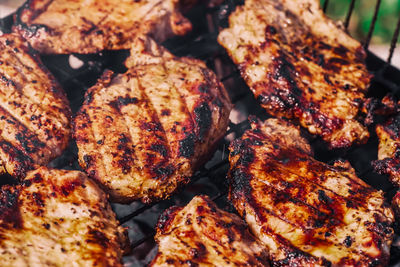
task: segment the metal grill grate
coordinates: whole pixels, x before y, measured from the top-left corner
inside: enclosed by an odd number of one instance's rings
[[[114,209],[121,223],[129,228],[132,252],[123,259],[128,266],[143,265],[151,259],[157,249],[153,240],[155,222],[162,211],[173,205],[184,205],[196,194],[207,194],[221,206],[233,212],[235,212],[226,200],[227,187],[225,178],[228,167],[227,154],[227,148],[229,141],[242,135],[249,125],[246,119],[248,115],[254,115],[264,120],[269,116],[258,104],[240,76],[237,69],[225,52],[216,42],[219,29],[228,26],[227,20],[228,16],[234,9],[236,5],[243,4],[241,0],[227,0],[218,6],[210,7],[200,4],[194,7],[187,15],[194,25],[193,31],[185,37],[173,38],[163,44],[177,56],[191,56],[204,60],[209,67],[213,69],[229,91],[232,101],[236,106],[234,113],[236,117],[235,123],[231,122],[225,138],[220,144],[212,159],[193,177],[191,183],[180,193],[165,201],[146,206],[136,202],[127,205],[113,204]],[[71,55],[42,56],[43,62],[57,78],[67,93],[73,112],[78,110],[83,100],[83,95],[88,88],[93,85],[105,69],[111,69],[117,72],[123,72],[126,68],[121,64],[128,55],[128,51],[116,51],[90,55],[73,55],[84,64],[76,70],[70,66]],[[378,142],[374,129],[375,125],[370,125],[371,137],[367,144],[347,150],[333,151],[328,151],[320,139],[308,135],[314,149],[317,159],[327,162],[340,158],[348,159],[360,177],[376,188],[385,191],[389,200],[393,196],[396,190],[386,177],[374,173],[370,165],[371,160],[376,159]],[[372,82],[369,96],[380,98],[390,91],[400,97],[400,71],[390,65],[393,54],[395,50],[400,28],[400,17],[392,39],[387,62],[383,61],[371,53],[368,53],[367,64],[369,69],[375,76]],[[69,148],[61,157],[52,162],[52,167],[72,169],[79,169],[77,161],[77,149],[73,141]],[[378,17],[381,0],[377,0],[371,24],[364,45],[367,50],[371,40]],[[392,246],[391,266],[400,266],[400,251],[398,247]],[[351,0],[349,4],[347,14],[344,19],[344,26],[348,28],[355,6],[356,0]],[[0,28],[4,32],[9,32],[12,22],[12,16],[0,20]],[[323,11],[329,10],[329,0],[324,0]]]

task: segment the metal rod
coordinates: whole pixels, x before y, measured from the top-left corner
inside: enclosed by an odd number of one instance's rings
[[[351,16],[353,12],[356,0],[352,0],[350,4],[350,5],[346,18],[345,23],[344,25],[347,30],[349,25],[349,24],[351,17]]]
[[[155,233],[155,231],[138,240],[132,243],[131,244],[131,249],[133,249],[137,247],[143,243],[147,240],[153,237]]]
[[[323,12],[326,13],[328,7],[329,1],[330,0],[325,0],[323,7]]]
[[[121,225],[122,224],[126,222],[147,210],[148,209],[152,207],[158,203],[156,203],[152,204],[143,206],[142,207],[127,215],[123,217],[118,219]]]
[[[397,25],[392,38],[391,43],[391,44],[388,57],[386,62],[390,64],[393,56],[394,51],[396,47],[397,41],[399,36],[400,28],[400,16],[397,22]]]
[[[367,49],[368,49],[370,41],[372,37],[372,36],[375,26],[378,14],[381,2],[381,0],[377,0],[375,8],[374,13],[370,26],[366,41],[365,40],[364,48]]]

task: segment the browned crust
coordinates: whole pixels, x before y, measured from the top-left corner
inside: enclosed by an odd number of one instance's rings
[[[126,62],[128,69],[127,73],[116,75],[108,71],[99,79],[98,83],[87,91],[83,105],[75,119],[74,134],[79,150],[79,161],[82,168],[106,190],[114,201],[125,202],[139,199],[147,203],[165,199],[188,182],[193,174],[212,154],[218,142],[224,135],[228,124],[231,105],[227,92],[214,73],[206,67],[204,63],[198,60],[187,58],[177,58],[148,38],[137,38],[131,55]],[[106,130],[98,127],[108,127],[114,134],[124,134],[124,142],[103,152],[112,160],[112,168],[121,170],[120,178],[128,185],[123,188],[110,186],[112,178],[103,169],[103,156],[98,153],[103,147],[112,145],[111,139],[107,139]],[[97,113],[100,108],[104,110],[101,116],[108,114],[103,124],[97,127],[108,141],[94,140],[92,125],[99,122]],[[110,87],[116,85],[124,92],[114,96]],[[171,77],[164,81],[162,77]],[[157,92],[154,87],[160,88]],[[152,72],[158,74],[148,75]]]
[[[179,207],[175,206],[168,209],[160,216],[157,226],[157,232],[155,238],[160,247],[157,255],[150,264],[150,266],[195,266],[199,265],[226,266],[269,266],[267,250],[249,233],[247,226],[237,215],[226,212],[220,209],[210,200],[208,196],[201,195],[195,197],[184,207]]]
[[[42,63],[39,57],[23,39],[15,34],[5,34],[0,37],[0,45],[2,52],[0,59],[0,71],[1,79],[0,83],[2,103],[0,107],[0,123],[2,130],[0,141],[0,157],[3,171],[7,172],[16,177],[21,178],[36,164],[45,165],[61,154],[68,144],[70,136],[70,128],[71,112],[66,95],[53,76]],[[41,94],[41,100],[38,99]]]
[[[230,27],[221,31],[218,40],[221,45],[226,48],[228,53],[238,67],[242,76],[263,108],[273,116],[289,118],[297,121],[311,133],[319,136],[328,143],[330,148],[344,148],[349,147],[353,144],[364,144],[369,138],[368,129],[358,121],[358,115],[371,78],[365,64],[366,53],[360,44],[349,36],[322,13],[319,7],[319,1],[311,0],[292,1],[248,0],[244,6],[239,6],[230,17]],[[324,28],[327,32],[321,33]],[[315,21],[315,25],[310,24]]]
[[[388,119],[384,124],[376,126],[376,131],[379,141],[378,156],[378,160],[372,162],[372,165],[377,172],[381,174],[385,174],[389,175],[391,182],[396,185],[400,187],[400,113]]]
[[[252,129],[247,131],[241,138],[234,141],[230,147],[230,170],[228,174],[230,185],[229,197],[240,214],[246,219],[255,235],[264,241],[268,235],[279,247],[266,243],[271,250],[272,259],[277,266],[297,265],[301,266],[308,265],[329,266],[333,264],[353,266],[367,266],[372,263],[383,267],[389,261],[389,249],[393,236],[392,222],[393,216],[382,195],[359,179],[348,163],[336,163],[333,167],[314,160],[310,155],[307,141],[300,137],[298,130],[283,120],[271,119],[264,123],[252,122]],[[352,259],[344,257],[339,262],[331,262],[323,257],[317,257],[301,249],[302,242],[320,249],[327,247],[345,246],[354,249],[354,253],[360,253],[358,261],[356,256]],[[353,219],[362,220],[363,227],[357,229],[370,237],[368,244],[362,244],[357,237],[358,233],[347,227],[344,217],[352,208],[360,211]],[[290,229],[299,229],[299,233],[292,230],[297,237],[298,246],[284,237]],[[336,237],[344,232],[349,233],[342,243],[335,243]],[[379,253],[369,255],[366,251],[373,246]],[[334,176],[340,184],[332,187]],[[337,232],[339,227],[344,227],[342,232]],[[353,246],[366,246],[362,248]],[[358,248],[365,251],[359,252]],[[332,181],[330,186],[328,180]],[[318,233],[329,233],[324,235]]]
[[[45,263],[56,266],[61,266],[69,261],[65,254],[78,264],[88,264],[84,266],[122,266],[122,249],[128,241],[126,232],[119,224],[108,202],[105,194],[82,172],[50,169],[42,167],[28,173],[22,184],[15,186],[5,186],[0,189],[0,258],[4,266],[11,266],[19,261],[14,259],[17,252],[26,251],[26,255],[22,254],[17,257],[25,258],[26,262],[30,262],[29,256],[35,256],[35,262]],[[47,250],[30,242],[47,242],[48,246]],[[82,212],[82,217],[87,217],[86,221],[79,218],[74,218],[76,212]],[[60,247],[54,246],[55,238]],[[65,210],[58,210],[61,205]],[[59,253],[59,257],[53,257]]]
[[[26,38],[33,48],[45,54],[61,54],[78,53],[82,54],[95,53],[104,50],[112,50],[129,49],[135,35],[140,34],[147,34],[155,38],[161,42],[173,35],[183,35],[190,31],[192,27],[190,22],[178,11],[179,7],[178,1],[174,0],[168,0],[169,4],[155,16],[139,21],[131,21],[124,24],[118,25],[119,21],[114,19],[98,25],[91,21],[85,14],[86,10],[57,10],[61,6],[66,9],[71,8],[68,6],[63,6],[56,2],[60,0],[27,0],[24,5],[19,8],[14,17],[15,23],[13,27],[13,31]],[[76,12],[81,13],[78,17],[79,21],[73,20],[63,22],[71,25],[63,25],[61,29],[55,27],[51,24],[41,23],[36,23],[35,20],[47,12],[54,13],[59,12],[62,14],[69,12],[75,14]],[[107,0],[101,0],[93,4],[99,13],[104,13],[104,19],[107,20],[114,15],[102,10],[102,5],[108,9],[112,6],[119,3],[101,3]],[[161,4],[155,1],[148,3],[148,5],[155,4],[149,12],[154,8],[158,8]],[[132,1],[132,9],[136,5],[140,6],[142,2],[138,1]],[[70,6],[74,5],[73,1]],[[110,12],[114,12],[113,8]]]

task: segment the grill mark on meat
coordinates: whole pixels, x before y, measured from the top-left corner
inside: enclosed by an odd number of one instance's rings
[[[188,182],[190,177],[206,159],[218,139],[222,137],[228,121],[228,115],[231,105],[224,89],[211,71],[206,71],[204,62],[193,59],[175,57],[148,37],[139,37],[132,48],[131,55],[125,63],[129,70],[123,74],[118,74],[113,77],[102,77],[95,86],[88,90],[87,97],[81,110],[88,110],[87,117],[81,111],[75,119],[75,134],[79,151],[80,164],[85,167],[84,156],[89,154],[93,158],[92,162],[98,165],[107,165],[105,170],[94,165],[88,172],[95,171],[99,174],[96,178],[110,194],[114,200],[122,202],[139,199],[146,203],[168,197],[178,188]],[[119,167],[115,162],[122,157],[119,147],[123,146],[116,137],[122,132],[129,138],[135,153],[135,160],[129,173],[123,174],[117,172]],[[199,84],[207,84],[209,88],[204,94],[198,91]],[[89,123],[98,136],[92,138],[87,129]],[[103,162],[95,156],[95,151],[104,156],[108,159]],[[220,100],[220,107],[212,102],[217,96]],[[203,140],[199,140],[200,130]],[[113,175],[118,183],[112,180]],[[100,145],[101,149],[94,149]]]
[[[230,198],[239,212],[248,222],[255,234],[267,244],[272,241],[262,236],[273,236],[272,255],[275,264],[292,264],[297,263],[304,265],[301,255],[294,255],[291,259],[290,252],[309,252],[316,256],[318,261],[328,264],[321,255],[325,255],[329,259],[336,259],[335,255],[323,254],[325,249],[332,249],[329,253],[339,253],[343,257],[338,259],[342,265],[360,261],[367,263],[377,260],[384,264],[387,259],[386,251],[390,244],[393,231],[390,226],[390,211],[385,209],[383,196],[376,191],[363,185],[361,180],[357,183],[355,175],[348,165],[338,163],[331,167],[323,163],[319,164],[308,155],[302,155],[301,150],[294,152],[296,146],[302,146],[300,138],[292,134],[288,137],[282,129],[276,130],[274,123],[284,124],[284,122],[272,118],[265,127],[251,125],[253,130],[247,131],[241,139],[234,142],[230,148],[230,156],[231,168],[228,176],[230,183]],[[317,173],[329,175],[336,175],[337,179],[346,180],[344,187],[354,190],[354,194],[361,195],[353,202],[354,195],[349,192],[346,197],[332,191],[336,188],[341,184],[332,184],[332,188],[326,189],[326,178],[318,179]],[[261,147],[256,141],[266,140]],[[253,153],[254,157],[248,157],[249,152]],[[352,202],[352,206],[346,205],[348,201]],[[302,164],[309,161],[310,165]],[[291,132],[290,127],[286,131]],[[294,251],[289,250],[294,247]]]
[[[35,49],[46,54],[93,53],[103,50],[109,50],[128,49],[133,40],[134,36],[142,34],[153,36],[161,42],[172,35],[182,35],[191,30],[191,23],[180,14],[178,2],[172,0],[164,1],[135,1],[120,3],[116,1],[103,1],[102,5],[95,1],[83,6],[80,2],[73,1],[65,2],[61,0],[46,0],[45,8],[39,8],[43,4],[42,0],[31,0],[17,10],[13,30],[28,40]],[[56,25],[52,24],[53,17],[58,17],[60,23]],[[73,43],[66,43],[65,40],[80,40]],[[125,16],[125,20],[121,20],[120,16]],[[95,15],[88,17],[88,13]],[[175,20],[180,19],[180,23]]]
[[[301,125],[309,130],[313,134],[320,135],[332,148],[349,146],[353,143],[365,143],[369,135],[367,129],[357,121],[357,115],[361,105],[354,100],[364,98],[371,77],[365,66],[365,54],[360,44],[350,37],[323,14],[318,5],[317,1],[312,0],[296,3],[299,7],[296,11],[295,3],[290,1],[277,4],[273,1],[265,0],[248,0],[230,16],[230,28],[221,31],[218,40],[228,51],[233,60],[237,64],[241,74],[255,96],[261,103],[262,107],[274,116],[298,119]],[[352,131],[352,136],[347,135],[348,131]],[[327,32],[322,32],[319,28],[324,28]],[[309,6],[303,13],[303,7]],[[278,21],[286,21],[280,25]]]
[[[0,124],[3,128],[1,134],[2,138],[7,141],[21,151],[27,155],[34,153],[35,157],[39,153],[51,153],[46,147],[45,143],[44,143],[39,140],[37,135],[28,129],[27,129],[25,125],[19,121],[0,106]],[[5,124],[12,124],[8,126]],[[35,159],[38,160],[38,158]],[[41,162],[41,160],[38,161]]]
[[[149,266],[159,266],[167,264],[189,264],[197,266],[206,265],[211,262],[216,266],[270,266],[267,257],[267,252],[262,244],[255,240],[249,233],[247,227],[241,219],[235,215],[224,211],[217,208],[215,204],[206,196],[195,196],[189,204],[182,208],[174,206],[164,212],[160,217],[157,227],[157,232],[155,238],[159,246],[159,252]]]
[[[60,153],[67,144],[69,132],[69,121],[70,111],[66,97],[57,83],[41,62],[37,55],[32,54],[22,38],[12,34],[6,34],[0,37],[0,47],[2,51],[0,76],[4,78],[0,80],[0,99],[2,103],[0,108],[1,122],[4,128],[1,135],[10,145],[17,146],[16,150],[20,149],[34,164],[45,164]],[[22,175],[22,165],[18,163],[6,163],[14,166],[7,170],[12,176],[14,171],[18,172],[17,176]],[[6,151],[2,151],[9,160],[16,157],[12,155],[6,155]],[[32,168],[25,164],[27,170]],[[8,146],[7,151],[11,152]]]
[[[177,88],[175,84],[170,84],[170,87],[177,96],[178,96],[181,101],[180,102],[184,104],[182,113],[189,114],[189,121],[185,125],[186,129],[184,131],[184,137],[179,137],[180,139],[178,143],[179,146],[178,151],[178,156],[181,156],[185,158],[189,158],[194,156],[195,147],[197,142],[197,130],[195,126],[195,120],[192,113],[189,110],[188,104],[182,92]],[[161,63],[164,70],[168,75],[167,80],[170,76],[169,72],[164,60]]]
[[[341,243],[335,241],[334,236],[331,235],[327,236],[326,234],[324,239],[322,239],[315,237],[316,233],[313,231],[318,231],[319,226],[315,230],[311,230],[304,226],[298,223],[294,223],[287,218],[279,216],[277,213],[272,210],[258,204],[251,193],[243,193],[242,189],[240,190],[232,192],[233,196],[239,194],[242,196],[237,196],[235,201],[239,201],[243,196],[249,204],[250,202],[252,207],[255,211],[255,214],[260,214],[259,209],[280,220],[294,227],[300,227],[300,229],[303,229],[307,242],[306,242],[318,247],[325,246],[330,246],[332,245],[349,248],[352,244],[348,240],[348,235]],[[314,257],[307,253],[301,250],[301,247],[299,247],[285,239],[275,232],[270,228],[263,226],[263,232],[273,236],[277,239],[280,239],[279,243],[284,243],[295,251],[303,255],[303,256],[308,255],[307,258],[314,259]],[[274,189],[270,188],[264,188],[263,192],[267,194],[274,194],[281,199],[282,193],[285,194],[284,191],[276,191],[277,188],[273,186]],[[315,211],[310,211],[310,214],[319,213],[318,209],[308,205],[300,200],[300,202],[296,201],[297,206],[299,203],[309,207]],[[358,253],[371,260],[374,258],[359,250],[351,249],[352,252]],[[267,219],[263,217],[259,217],[257,218],[263,222],[266,222]],[[245,177],[250,180],[254,178],[253,174]],[[377,237],[382,233],[375,230],[373,231],[377,233]],[[330,217],[327,213],[325,220],[326,220]],[[236,190],[236,186],[235,185],[232,187]],[[333,228],[337,225],[332,225]],[[247,185],[249,188],[250,190],[250,185]],[[275,263],[282,262],[283,261],[279,261]],[[336,213],[335,216],[339,216]],[[294,260],[299,260],[295,258]],[[264,197],[265,200],[265,194]]]
[[[172,153],[170,146],[166,144],[171,143],[169,139],[161,119],[162,114],[156,108],[151,100],[151,96],[147,93],[145,88],[142,85],[139,75],[137,76],[139,89],[142,93],[145,100],[148,106],[151,111],[151,116],[153,124],[159,125],[159,129],[156,131],[159,135],[158,139],[162,144],[155,144],[164,148],[163,154],[160,154],[161,158],[163,158],[160,163],[159,163],[150,170],[149,170],[152,177],[156,179],[160,178],[165,179],[174,173],[174,169],[170,167],[169,162],[169,158],[171,157]],[[153,144],[149,144],[148,148],[151,150]],[[147,159],[147,163],[150,159]],[[161,177],[158,176],[161,175]]]
[[[271,176],[269,176],[270,183],[268,185],[276,190],[269,192],[270,195],[276,195],[278,200],[287,200],[296,204],[297,205],[303,205],[312,209],[310,212],[311,215],[317,215],[315,222],[317,223],[322,220],[322,225],[329,225],[329,227],[334,227],[339,224],[344,224],[343,217],[343,211],[346,207],[355,209],[356,206],[349,207],[346,204],[347,200],[352,202],[354,200],[339,195],[310,180],[310,184],[306,184],[307,180],[304,177],[296,175],[296,181],[306,182],[303,184],[296,185],[296,182],[291,182],[291,186],[289,188],[294,191],[295,195],[292,195],[290,190],[281,190],[278,185],[280,180],[278,179],[274,182],[272,171],[268,168],[268,172],[271,172]],[[321,205],[315,207],[307,203],[312,197],[312,191],[307,190],[307,187],[324,188],[322,189],[318,189],[314,193],[314,199],[319,199],[324,191],[323,190],[327,191],[332,196],[329,197],[324,193],[323,199],[329,199],[329,201],[322,201]],[[366,203],[359,202],[357,208],[363,207],[365,210],[380,214],[381,218],[386,216],[378,211],[369,209]],[[370,229],[379,235],[383,233],[381,230],[373,228]],[[335,221],[330,222],[328,219],[332,217],[339,217],[339,219],[335,218]],[[296,189],[303,191],[302,194],[296,193]],[[321,213],[320,209],[326,209],[325,213]],[[250,176],[254,178],[247,178],[250,179],[258,179],[254,176]],[[283,173],[281,170],[277,169],[277,172]],[[321,227],[318,225],[313,225],[317,228]],[[305,229],[302,225],[296,225]],[[268,193],[268,188],[264,191]],[[283,215],[287,216],[284,212]],[[278,218],[282,219],[284,218],[280,217]]]
[[[289,168],[285,168],[288,164],[283,165],[279,164],[276,158],[272,158],[268,156],[264,155],[269,162],[267,167],[268,171],[272,172],[271,167],[278,168],[274,171],[278,172],[277,175],[278,178],[280,173],[288,172],[296,177],[296,183],[301,183],[303,187],[310,187],[311,189],[320,188],[319,190],[323,190],[330,194],[334,199],[336,203],[352,203],[352,208],[358,207],[358,208],[362,207],[366,210],[376,212],[375,210],[371,210],[363,200],[366,196],[371,195],[372,189],[365,187],[361,185],[356,181],[348,177],[346,177],[353,186],[357,184],[360,186],[356,189],[357,195],[351,195],[347,196],[341,195],[329,188],[320,183],[317,183],[314,179],[316,178],[308,178],[293,171]],[[288,154],[292,154],[291,159],[295,161],[299,159],[299,154],[293,151]],[[269,184],[277,189],[280,188],[275,186],[282,180],[276,179],[276,183]],[[304,200],[306,201],[310,198],[306,195],[304,195]],[[237,164],[243,165],[239,157]],[[322,165],[321,167],[329,168],[329,166],[325,166],[325,164],[319,163]],[[264,172],[265,168],[261,169],[256,169]],[[291,182],[291,187],[293,187],[295,183]],[[245,151],[245,148],[242,148],[241,151]],[[270,176],[270,179],[273,179],[273,176]],[[252,166],[253,169],[257,167]],[[381,216],[385,216],[383,213]],[[241,156],[242,158],[243,152]]]
[[[37,78],[37,80],[40,80],[44,78],[46,79],[48,77],[40,77],[41,73],[33,72],[33,68],[29,66],[19,58],[16,54],[12,53],[6,55],[13,57],[12,58],[17,61],[19,67],[21,67],[25,69],[27,73],[34,74]],[[22,76],[24,79],[23,83],[18,83],[20,86],[18,87],[14,87],[19,90],[20,92],[22,88],[20,84],[29,84],[29,81],[24,71],[22,71],[16,67],[18,65],[16,64],[15,64],[11,66],[15,69],[17,75],[14,77],[18,77]],[[42,94],[42,98],[38,100],[32,99],[34,98],[29,97],[29,95],[24,94],[21,96],[25,97],[34,103],[38,105],[39,109],[40,108],[45,96],[45,94]],[[51,117],[60,120],[60,113],[58,112],[54,112],[51,110],[47,110],[47,112],[51,114]],[[53,93],[57,93],[55,94],[62,97],[65,95],[59,93],[58,90],[53,91]],[[54,81],[50,80],[51,86],[59,87],[58,86]],[[32,60],[38,60],[37,57],[33,57],[28,54],[27,55],[29,58],[30,56]],[[46,75],[48,72],[46,69],[42,68],[42,70]],[[39,66],[42,66],[42,64],[39,60]],[[12,63],[14,62],[10,61],[6,64]],[[0,42],[0,46],[2,45]],[[5,49],[4,47],[1,48]],[[68,104],[67,101],[66,104]]]

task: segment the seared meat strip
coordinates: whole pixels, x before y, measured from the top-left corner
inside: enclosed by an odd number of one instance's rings
[[[269,266],[268,261],[268,254],[265,246],[256,241],[249,232],[246,225],[237,215],[226,212],[217,208],[215,204],[206,196],[195,196],[191,202],[184,207],[173,207],[165,211],[160,217],[157,227],[157,233],[155,238],[159,246],[158,253],[150,266]]]
[[[229,19],[231,27],[220,32],[218,39],[220,44],[226,48],[233,61],[237,64],[242,76],[261,104],[270,114],[280,117],[285,117],[298,120],[303,127],[307,128],[309,132],[320,136],[333,148],[347,147],[354,143],[365,143],[369,136],[367,129],[356,120],[357,114],[361,108],[363,99],[369,85],[370,77],[365,65],[365,53],[360,43],[350,37],[332,21],[326,17],[320,9],[318,0],[246,0],[244,6],[239,6]]]
[[[123,228],[119,226],[114,214],[106,199],[106,194],[92,181],[84,173],[77,171],[54,170],[42,167],[28,173],[22,184],[14,187],[4,186],[0,191],[0,258],[1,266],[7,267],[24,266],[121,266],[122,252],[122,245],[126,238]]]
[[[167,198],[181,185],[185,184],[202,163],[210,157],[218,140],[224,136],[228,123],[228,118],[231,108],[231,103],[223,85],[217,79],[214,73],[201,61],[188,58],[177,58],[148,38],[144,37],[136,39],[126,64],[129,69],[126,73],[117,75],[107,72],[99,82],[87,91],[85,101],[75,120],[75,136],[79,151],[79,161],[82,168],[93,178],[98,181],[111,196],[112,200],[122,202],[140,199],[144,202]]]
[[[252,121],[252,129],[247,131],[241,138],[233,142],[230,147],[230,170],[228,175],[230,183],[230,199],[238,211],[245,219],[253,233],[270,249],[271,258],[276,266],[383,266],[387,264],[393,233],[391,226],[393,219],[392,211],[385,202],[382,192],[373,189],[356,176],[349,163],[337,162],[333,166],[314,160],[309,143],[300,136],[300,132],[296,127],[281,119],[270,119],[263,123]]]
[[[5,34],[0,37],[0,130],[0,173],[6,172],[16,177],[24,177],[26,171],[36,164],[45,165],[52,159],[59,156],[68,143],[70,135],[70,123],[71,111],[65,94],[54,79],[41,62],[39,57],[32,53],[22,38],[14,34]]]
[[[179,0],[143,0],[139,1],[127,0],[28,0],[19,10],[15,16],[16,24],[13,30],[25,37],[34,48],[42,53],[51,54],[55,53],[59,54],[76,53],[86,54],[106,50],[129,49],[136,34],[149,34],[157,40],[162,41],[174,34],[183,35],[191,29],[191,23],[178,12]]]
[[[400,113],[395,116],[391,118],[382,125],[378,125],[376,128],[376,132],[379,140],[378,155],[378,160],[374,161],[373,165],[376,171],[382,174],[388,174],[392,182],[400,187]]]

